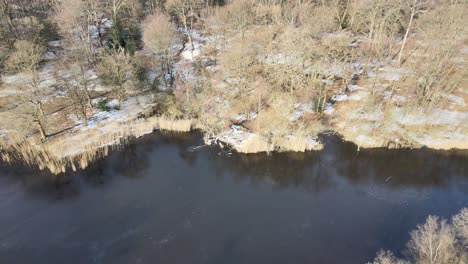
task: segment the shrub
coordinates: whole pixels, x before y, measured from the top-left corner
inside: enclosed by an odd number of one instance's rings
[[[110,111],[110,107],[108,105],[108,100],[106,99],[101,99],[101,101],[100,99],[96,105],[97,109],[99,109],[101,111]]]

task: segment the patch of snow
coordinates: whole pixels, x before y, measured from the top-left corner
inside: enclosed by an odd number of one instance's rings
[[[195,47],[195,49],[192,50],[190,46],[189,48],[185,49],[181,54],[182,58],[186,59],[187,60],[193,61],[195,57],[199,56],[200,55],[201,51]],[[195,42],[194,45],[195,46]],[[198,43],[197,44],[198,46]]]
[[[362,100],[363,99],[369,95],[369,92],[365,91],[359,91],[354,93],[353,93],[350,95],[348,97],[349,100],[358,101]]]
[[[317,139],[310,136],[309,136],[305,139],[307,146],[308,144],[309,148],[314,149],[319,146],[321,146],[321,144]]]
[[[49,46],[57,48],[61,46],[61,42],[58,40],[54,41],[49,41],[48,44]]]
[[[18,74],[7,76],[1,76],[3,83],[8,84],[13,84],[21,82],[23,82],[26,80],[30,80],[30,76],[28,74],[24,73],[18,73]]]
[[[47,60],[52,60],[56,58],[56,54],[52,52],[48,51],[44,56],[44,59]]]
[[[312,105],[312,104],[311,104],[298,103],[294,104],[294,109],[299,110],[301,110],[308,113],[313,113],[314,111]]]
[[[254,120],[257,116],[257,113],[254,112],[250,112],[248,115],[244,114],[239,114],[237,115],[233,118],[236,123],[242,123],[242,122]]]
[[[288,119],[291,121],[296,121],[303,117],[305,115],[304,111],[295,111],[297,112],[292,112],[294,113],[290,115]]]
[[[204,68],[206,69],[206,70],[212,73],[217,72],[219,70],[219,66],[208,66]]]
[[[303,117],[307,113],[314,113],[313,109],[312,104],[297,103],[293,106],[295,110],[289,117],[289,120],[292,121],[296,121]]]
[[[276,65],[289,65],[294,64],[295,60],[295,57],[292,55],[286,55],[281,53],[277,53],[279,54],[260,56],[262,55],[258,55],[257,58],[257,60],[264,63]]]
[[[328,115],[330,115],[336,110],[332,107],[334,106],[330,103],[326,103],[325,110],[323,112]]]
[[[425,113],[422,109],[418,109],[417,111],[407,112],[404,109],[398,108],[397,109],[393,109],[392,113],[395,120],[397,120],[400,124],[409,125],[454,125],[456,126],[464,124],[468,124],[468,112],[463,112],[451,111],[440,109],[435,109],[429,113]]]
[[[120,114],[118,110],[111,110],[113,111],[104,112],[100,112],[96,113],[88,119],[88,127],[81,127],[81,130],[84,130],[89,129],[94,127],[98,124],[105,120],[110,121],[117,120]],[[69,117],[76,122],[80,122],[82,121],[77,119],[75,118],[77,117],[73,118]]]
[[[186,43],[184,50],[181,53],[181,57],[186,60],[191,61],[193,61],[195,57],[199,56],[201,53],[201,49],[202,45],[200,42],[201,35],[197,32],[196,31],[192,31],[191,35],[192,37],[192,41],[193,47],[189,44],[191,43]]]
[[[392,97],[392,101],[395,102],[399,103],[397,102],[403,103],[401,102],[406,102],[407,98],[406,100],[406,97],[397,95],[395,95]]]
[[[112,26],[112,22],[111,19],[107,18],[103,18],[101,21],[101,22],[105,27],[110,28]]]
[[[103,86],[99,84],[91,84],[90,87],[91,90],[103,92],[105,91],[109,91],[109,88],[105,86]]]
[[[348,95],[344,94],[340,94],[336,95],[333,95],[331,99],[334,102],[344,101],[348,100]]]
[[[456,63],[463,63],[465,62],[465,58],[463,57],[456,57],[449,60]]]
[[[322,79],[321,82],[327,84],[331,85],[332,84],[335,82],[332,80],[326,79]]]
[[[351,92],[362,89],[363,88],[357,85],[349,84],[346,86],[346,89]]]
[[[443,95],[443,96],[456,104],[457,104],[461,106],[465,106],[465,102],[463,98],[453,95]]]
[[[17,89],[11,89],[3,88],[1,89],[0,90],[0,97],[4,97],[8,96],[19,95],[25,92]]]
[[[254,136],[254,134],[242,130],[242,127],[234,125],[232,125],[229,130],[226,131],[217,136],[217,137],[211,140],[215,143],[219,142],[223,142],[228,144],[232,146],[239,146],[245,141],[249,139]]]
[[[1,130],[0,131],[0,136],[15,132],[17,132],[17,130],[13,130],[3,129]]]
[[[114,99],[110,101],[107,103],[107,106],[114,109],[118,107],[119,105],[119,101],[116,99]]]
[[[54,79],[52,78],[48,78],[41,81],[41,82],[39,86],[39,88],[49,88],[57,83],[58,82]]]

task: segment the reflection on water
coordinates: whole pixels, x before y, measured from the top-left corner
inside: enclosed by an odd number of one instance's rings
[[[106,159],[77,174],[57,178],[20,167],[0,166],[0,263],[53,263],[57,262],[78,263],[362,263],[371,259],[381,247],[399,252],[411,229],[429,214],[436,214],[447,217],[468,205],[468,152],[438,152],[426,150],[357,150],[353,144],[345,143],[336,137],[325,137],[326,148],[321,152],[242,155],[213,147],[202,147],[200,136],[191,134],[149,135],[119,151],[115,151]]]

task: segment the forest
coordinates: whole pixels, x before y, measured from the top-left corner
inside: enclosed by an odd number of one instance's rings
[[[84,168],[91,162],[107,154],[109,148],[158,129],[177,131],[201,130],[207,143],[217,143],[244,153],[319,150],[324,147],[318,136],[324,133],[335,133],[363,148],[401,148],[466,149],[468,145],[468,92],[466,84],[468,47],[466,14],[468,3],[461,0],[294,0],[97,0],[0,0],[0,142],[3,161],[19,161],[58,173],[71,169]]]

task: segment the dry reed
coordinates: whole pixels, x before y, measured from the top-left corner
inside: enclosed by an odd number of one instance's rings
[[[237,151],[243,153],[254,153],[278,151],[284,151],[303,152],[313,150],[320,150],[323,148],[323,144],[319,142],[313,141],[307,138],[303,137],[276,137],[269,139],[265,137],[258,135],[254,135],[244,142],[238,146],[233,146]]]
[[[192,120],[173,120],[161,117],[152,117],[152,118],[136,120],[124,123],[114,123],[101,126],[86,130],[78,131],[77,133],[52,139],[47,142],[40,145],[36,143],[34,138],[14,137],[6,137],[0,140],[0,145],[1,153],[0,157],[3,161],[8,163],[19,162],[31,167],[36,167],[41,170],[47,170],[53,174],[61,174],[71,170],[75,172],[79,169],[85,169],[92,163],[97,161],[107,156],[109,152],[109,148],[115,148],[124,145],[132,138],[137,138],[152,132],[157,129],[182,132],[190,131],[192,124]]]

